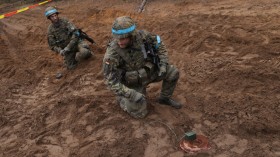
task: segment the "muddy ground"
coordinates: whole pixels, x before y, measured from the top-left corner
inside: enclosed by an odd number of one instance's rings
[[[141,14],[137,13],[141,0],[68,0],[52,2],[4,19],[0,20],[0,78],[0,156],[6,157],[19,156],[81,157],[104,156],[159,157],[168,156],[172,157],[193,156],[206,157],[210,156],[221,157],[276,157],[280,155],[280,17],[278,0],[150,0]],[[138,22],[138,29],[143,29],[159,34],[167,47],[171,63],[177,66],[180,71],[180,78],[173,97],[183,104],[183,108],[179,110],[160,105],[155,101],[160,91],[161,83],[153,84],[148,87],[149,114],[146,118],[139,120],[132,118],[117,105],[113,93],[108,90],[104,84],[101,68],[102,59],[110,36],[111,25],[116,17],[126,15],[133,17]],[[49,22],[44,16],[44,10],[49,5],[56,6],[61,12],[60,16],[66,17],[93,37],[98,45],[91,45],[96,57],[79,64],[77,69],[70,71],[65,70],[62,57],[49,50],[47,45],[46,34]],[[211,146],[210,150],[196,154],[184,153],[178,146],[178,141],[184,133],[191,130],[208,137]],[[63,77],[59,79],[54,78],[57,72],[63,73]],[[1,13],[5,13],[4,11],[7,4],[0,5]],[[12,6],[16,9],[20,6]]]

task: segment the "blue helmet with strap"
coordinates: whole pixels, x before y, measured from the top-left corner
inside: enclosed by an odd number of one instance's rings
[[[118,39],[121,38],[125,38],[133,35],[136,29],[136,25],[134,21],[129,17],[125,16],[121,16],[123,17],[118,17],[114,22],[112,28],[112,33],[113,37],[118,38]]]
[[[45,15],[48,19],[49,17],[50,16],[54,14],[58,14],[60,12],[56,11],[58,10],[53,7],[47,7],[45,11]]]

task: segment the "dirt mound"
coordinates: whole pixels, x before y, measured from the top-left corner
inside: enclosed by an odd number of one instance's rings
[[[95,57],[79,64],[77,69],[68,72],[63,66],[63,59],[48,49],[46,33],[49,22],[44,16],[44,10],[47,5],[34,8],[0,21],[0,64],[1,88],[0,97],[0,156],[145,156],[149,157],[160,156],[273,156],[280,156],[280,115],[280,44],[278,2],[274,0],[259,1],[225,0],[220,1],[214,0],[204,1],[191,0],[185,1],[181,0],[165,1],[161,0],[149,1],[141,14],[136,13],[142,1],[122,1],[108,0],[98,1],[86,0],[82,1],[71,0],[51,2],[47,4],[55,6],[61,11],[60,16],[65,16],[92,37],[99,45],[90,45],[95,53]],[[171,63],[177,66],[180,71],[180,79],[173,97],[183,103],[183,108],[179,110],[160,105],[155,101],[160,91],[161,84],[153,84],[148,87],[149,115],[145,119],[137,120],[132,118],[120,109],[115,100],[113,93],[109,91],[104,84],[101,69],[102,60],[110,35],[111,25],[115,18],[124,15],[129,15],[137,21],[139,29],[143,29],[159,34],[167,46]],[[184,133],[191,130],[209,137],[211,147],[209,151],[197,154],[188,154],[181,151],[178,146],[178,142]],[[59,72],[64,76],[60,79],[56,79],[55,75]]]

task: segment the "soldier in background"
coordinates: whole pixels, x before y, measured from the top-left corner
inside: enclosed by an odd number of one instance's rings
[[[112,29],[113,40],[109,43],[103,61],[103,69],[106,83],[111,90],[117,95],[117,101],[123,110],[128,112],[132,116],[136,118],[142,118],[146,116],[148,112],[147,109],[147,104],[145,96],[146,92],[146,88],[148,84],[155,82],[163,81],[160,95],[157,101],[161,104],[168,105],[177,109],[181,109],[182,105],[171,98],[178,80],[179,78],[179,70],[174,66],[169,64],[167,53],[164,43],[161,41],[159,36],[146,31],[136,30],[136,23],[129,17],[124,16],[116,19],[113,24]]]
[[[66,19],[64,18],[59,18],[58,16],[59,12],[53,7],[47,7],[45,11],[45,15],[51,22],[51,23],[48,28],[48,42],[50,49],[64,57],[64,62],[66,65],[68,70],[69,69],[73,69],[77,66],[77,62],[82,60],[83,59],[87,59],[91,57],[92,53],[90,49],[88,44],[81,38],[80,37],[80,33],[74,25]]]

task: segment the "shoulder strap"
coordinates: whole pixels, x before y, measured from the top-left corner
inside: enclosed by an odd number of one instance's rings
[[[133,64],[134,64],[131,60],[129,56],[127,54],[129,50],[126,50],[119,48],[120,47],[115,44],[117,43],[114,43],[114,48],[119,55],[129,66],[129,67],[133,67],[132,63]],[[144,57],[144,59],[147,59],[147,54],[145,46],[145,40],[143,34],[144,36],[144,33],[141,29],[139,32],[140,36],[138,37],[142,38],[138,41],[142,40],[141,41],[141,52],[143,53]]]
[[[147,45],[146,47],[147,42],[145,38],[144,37],[144,31],[143,30],[139,30],[139,33],[142,39],[141,50],[143,54],[145,59],[147,59],[147,51],[146,49]]]

